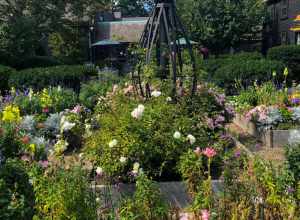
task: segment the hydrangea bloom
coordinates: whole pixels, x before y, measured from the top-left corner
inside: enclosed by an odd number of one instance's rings
[[[193,135],[189,134],[187,137],[187,138],[191,145],[193,145],[196,141],[196,139]]]
[[[181,133],[178,131],[176,131],[173,135],[174,138],[176,139],[180,139],[181,137]]]

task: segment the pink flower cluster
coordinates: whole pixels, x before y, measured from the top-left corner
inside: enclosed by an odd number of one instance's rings
[[[215,149],[211,147],[208,147],[206,148],[202,151],[200,147],[197,147],[194,151],[194,153],[198,156],[200,156],[202,154],[209,158],[210,158],[214,157],[217,153]]]
[[[245,116],[248,121],[251,121],[253,119],[257,119],[259,121],[263,121],[267,119],[268,110],[266,106],[262,105],[258,106],[252,109],[248,112],[247,112]]]

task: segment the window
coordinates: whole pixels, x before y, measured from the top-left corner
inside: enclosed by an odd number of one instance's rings
[[[295,43],[297,44],[295,45],[300,45],[300,32],[296,32],[295,34],[296,38]]]
[[[288,33],[286,31],[282,31],[284,32],[281,32],[281,44],[287,44],[288,38]]]
[[[288,17],[288,0],[285,0],[281,1],[281,19],[287,19]]]

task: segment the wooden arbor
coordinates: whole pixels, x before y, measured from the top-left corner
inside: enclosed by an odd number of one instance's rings
[[[173,92],[173,96],[176,96],[176,84],[178,77],[178,71],[182,72],[183,67],[182,52],[185,46],[188,49],[193,69],[192,84],[191,92],[192,96],[195,92],[197,87],[197,80],[195,58],[193,53],[192,46],[184,28],[177,14],[174,0],[155,0],[155,7],[147,23],[143,33],[140,40],[140,45],[142,48],[146,48],[146,64],[150,64],[151,60],[151,57],[154,45],[156,48],[156,52],[157,62],[162,74],[162,78],[167,78],[169,74],[169,69],[168,71],[169,63],[172,70]],[[180,38],[185,40],[184,44],[180,42]],[[165,48],[167,52],[163,51],[163,48]]]

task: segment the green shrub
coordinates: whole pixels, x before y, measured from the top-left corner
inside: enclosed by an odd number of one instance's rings
[[[289,170],[293,173],[296,180],[299,181],[300,181],[300,145],[295,145],[297,146],[287,146],[286,149],[286,154],[287,162]]]
[[[60,167],[53,167],[46,171],[42,170],[41,166],[34,166],[30,173],[33,180],[33,185],[36,198],[36,204],[35,206],[36,214],[35,218],[48,220],[53,219],[64,219],[93,220],[97,220],[97,207],[95,198],[90,188],[88,174],[79,167],[71,167],[70,169],[66,170]]]
[[[90,67],[88,67],[77,65],[79,66],[57,66],[45,68],[36,68],[23,70],[12,74],[9,80],[9,86],[12,87],[12,86],[21,89],[25,89],[31,86],[33,89],[40,90],[46,88],[50,86],[56,86],[60,85],[63,87],[72,88],[76,91],[79,91],[80,87],[80,83],[88,79],[90,75],[94,73]]]
[[[282,46],[274,47],[270,49],[269,48],[268,55],[267,55],[269,59],[281,61],[286,65],[287,65],[290,71],[290,75],[292,76],[288,77],[299,81],[300,79],[299,72],[300,74],[300,46],[293,45],[289,45],[287,46]]]
[[[9,89],[8,85],[8,81],[10,76],[15,73],[15,70],[12,68],[6,66],[0,65],[0,90],[3,92]]]
[[[14,219],[31,220],[34,214],[34,204],[35,199],[33,189],[29,181],[29,178],[21,162],[17,160],[13,160],[9,159],[0,169],[0,219]]]
[[[225,65],[229,65],[230,63],[234,61],[238,62],[240,61],[242,62],[246,60],[257,60],[262,59],[262,55],[261,54],[256,52],[252,53],[248,53],[244,52],[243,53],[239,53],[232,55],[224,55],[217,58],[215,58],[209,59],[204,61],[204,68],[205,70],[208,74],[208,76],[213,77],[218,69]]]
[[[11,125],[8,123],[4,123],[6,124],[2,124],[1,128],[0,143],[0,147],[1,153],[4,157],[5,158],[14,158],[18,156],[20,154],[22,146],[20,139],[16,130],[16,126]]]
[[[80,89],[79,99],[80,103],[87,107],[91,109],[93,109],[96,104],[99,97],[101,96],[105,96],[108,91],[112,88],[112,83],[108,81],[107,82],[103,81],[91,81],[81,85],[81,91]]]
[[[63,64],[52,57],[42,56],[31,56],[33,57],[28,57],[22,60],[18,63],[16,64],[15,68],[19,70],[24,69],[32,68],[43,67],[43,68],[48,67],[61,65]]]
[[[217,70],[214,76],[214,79],[217,84],[227,89],[227,92],[233,92],[237,89],[235,87],[237,83],[243,87],[247,87],[253,84],[255,81],[262,82],[266,81],[270,79],[274,70],[278,73],[283,72],[284,66],[282,62],[263,59],[258,60],[234,60],[225,65],[224,65]]]
[[[189,149],[193,149],[197,146],[205,147],[220,137],[216,134],[222,129],[224,122],[228,120],[223,106],[216,101],[215,94],[211,91],[209,92],[207,88],[203,88],[204,91],[198,92],[194,99],[187,97],[182,98],[183,100],[175,104],[167,101],[166,96],[162,95],[156,98],[152,98],[146,102],[141,100],[139,101],[124,95],[122,90],[118,90],[115,95],[108,98],[100,99],[95,109],[95,117],[97,118],[100,129],[92,134],[85,142],[85,147],[84,151],[89,159],[102,168],[107,175],[114,178],[120,176],[122,180],[128,181],[128,174],[132,169],[134,163],[138,162],[144,170],[146,170],[151,178],[162,180],[173,180],[180,177],[176,166],[179,161],[180,155]],[[131,115],[140,104],[144,104],[144,111],[141,118],[135,118]],[[206,124],[207,117],[211,119],[214,128],[208,128]],[[188,135],[193,135],[197,141],[192,143],[188,140]],[[224,101],[224,96],[217,97],[221,103]],[[128,158],[124,163],[120,161],[121,157]],[[179,137],[174,136],[176,132],[180,132]],[[220,153],[225,147],[220,147]],[[112,140],[115,144],[110,147]]]
[[[97,101],[100,96],[105,96],[107,92],[109,92],[112,88],[113,84],[117,84],[121,82],[121,78],[119,76],[112,72],[101,72],[99,73],[98,74],[98,80],[96,80],[90,81],[81,85],[81,88],[79,96],[80,103],[91,109],[93,109]]]

